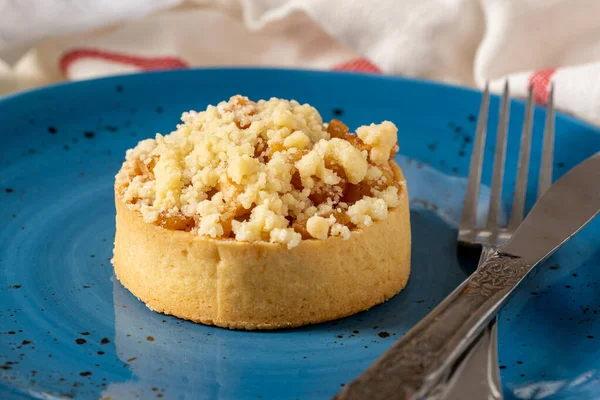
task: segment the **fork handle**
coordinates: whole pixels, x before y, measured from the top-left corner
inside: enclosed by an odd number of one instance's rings
[[[348,385],[335,398],[340,400],[355,399],[417,399],[427,394],[432,395],[430,389],[443,380],[450,366],[478,335],[506,301],[509,295],[530,270],[532,266],[520,258],[508,254],[496,253],[491,257],[420,322],[398,341],[359,377]]]
[[[497,317],[496,315],[483,331],[474,341],[453,367],[453,371],[449,371],[449,379],[438,384],[443,385],[441,389],[433,388],[432,392],[440,391],[444,393],[439,400],[459,400],[470,399],[503,400],[503,395],[498,362],[497,325]],[[494,254],[495,248],[484,243],[478,264],[479,268],[486,260]]]
[[[493,319],[467,350],[455,364],[451,373],[450,379],[440,383],[441,388],[435,387],[430,392],[443,394],[435,400],[464,400],[468,399],[487,400],[503,400],[503,395],[499,373],[497,353],[497,319]]]

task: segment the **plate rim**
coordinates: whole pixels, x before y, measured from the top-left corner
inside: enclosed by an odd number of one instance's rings
[[[449,89],[476,94],[483,94],[482,90],[472,87],[422,78],[402,76],[344,71],[333,71],[304,68],[297,68],[249,66],[207,67],[146,71],[113,75],[73,81],[64,81],[11,93],[0,97],[0,109],[7,104],[15,101],[19,101],[31,95],[39,95],[66,87],[91,85],[105,82],[116,81],[122,79],[129,79],[135,77],[139,79],[146,77],[208,72],[227,73],[250,73],[269,72],[289,74],[300,74],[343,77],[354,79],[379,80],[401,83],[410,83],[444,89]],[[569,122],[582,125],[586,128],[600,134],[600,126],[582,118],[574,116],[564,111],[556,110],[556,118],[564,119]],[[515,103],[525,106],[525,98],[511,97],[511,104]],[[537,103],[535,108],[545,114],[545,108]],[[493,99],[500,100],[500,94],[490,93]]]

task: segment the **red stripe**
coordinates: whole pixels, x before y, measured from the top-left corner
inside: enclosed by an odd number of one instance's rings
[[[548,69],[540,70],[533,73],[530,77],[529,82],[529,86],[533,88],[535,101],[540,104],[545,105],[548,99],[550,83],[554,74],[556,70],[555,68],[550,68]]]
[[[62,74],[66,76],[68,70],[74,62],[84,59],[97,59],[105,61],[123,64],[135,67],[144,71],[166,69],[187,68],[189,65],[181,59],[176,57],[145,57],[95,49],[81,48],[71,50],[63,54],[59,62],[59,66]]]
[[[378,67],[365,58],[358,58],[334,66],[332,69],[334,71],[344,71],[361,72],[368,73],[381,74],[382,72]]]

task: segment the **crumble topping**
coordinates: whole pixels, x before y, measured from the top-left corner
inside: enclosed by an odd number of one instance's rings
[[[275,98],[255,102],[238,95],[202,112],[191,111],[182,114],[182,121],[172,133],[141,141],[136,147],[127,151],[126,160],[116,177],[116,189],[128,207],[141,215],[144,221],[169,229],[185,231],[207,237],[251,242],[264,241],[295,247],[304,239],[349,238],[352,230],[366,227],[386,218],[390,209],[398,206],[406,182],[396,182],[390,160],[398,150],[396,125],[388,121],[358,128],[355,136],[342,121],[334,120],[325,125],[318,111],[309,105]]]

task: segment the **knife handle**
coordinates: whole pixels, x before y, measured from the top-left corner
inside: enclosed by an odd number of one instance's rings
[[[357,399],[417,399],[430,394],[432,388],[441,389],[438,383],[447,378],[447,371],[451,371],[451,366],[503,305],[512,291],[534,266],[517,257],[502,253],[496,253],[490,258],[422,320],[401,338],[361,375],[342,390],[335,398],[340,400]]]

